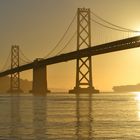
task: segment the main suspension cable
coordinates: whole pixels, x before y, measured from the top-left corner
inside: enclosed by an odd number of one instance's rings
[[[20,63],[21,65],[30,63],[31,62],[27,61],[20,57],[19,60],[20,58]],[[24,63],[21,63],[22,62]]]
[[[77,32],[78,31],[74,32],[74,33],[70,39],[65,45],[57,54],[58,55],[60,55],[62,51],[66,48],[67,48],[67,47],[71,42],[74,38]]]
[[[77,15],[77,13],[76,13],[73,18],[68,27],[58,42],[54,47],[44,58],[46,58],[50,56],[56,49],[63,40],[66,35],[68,32],[71,26],[75,20]]]
[[[8,63],[9,59],[11,55],[11,51],[10,51],[6,60],[2,68],[1,67],[1,71],[5,70],[7,67],[6,67]],[[8,67],[9,69],[9,66]]]
[[[93,19],[90,20],[97,24],[106,28],[113,30],[124,32],[132,32],[132,31],[120,29],[108,26],[97,21]],[[136,33],[136,32],[135,31],[135,33]],[[138,33],[138,32],[137,31],[137,33]]]
[[[25,55],[21,49],[19,49],[21,54],[25,59],[25,61],[29,63],[33,61],[31,60],[26,56]],[[23,59],[22,58],[22,60],[23,60]]]
[[[119,31],[129,32],[140,33],[140,31],[136,30],[134,30],[127,28],[122,27],[112,23],[102,18],[93,12],[91,11],[92,14],[99,19],[108,24],[115,27],[119,28],[118,31],[121,30]],[[116,31],[116,28],[112,28],[115,29]],[[104,27],[106,26],[105,24]],[[110,26],[109,28],[111,28]],[[107,27],[108,29],[108,26]]]

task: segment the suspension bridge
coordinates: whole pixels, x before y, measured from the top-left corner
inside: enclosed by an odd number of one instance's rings
[[[107,21],[94,13],[89,10],[91,9],[82,8],[78,8],[77,12],[72,21],[65,32],[56,45],[44,58],[37,58],[32,61],[29,60],[24,54],[20,48],[16,45],[12,46],[11,51],[7,59],[11,58],[11,60],[10,67],[6,67],[8,61],[7,60],[6,63],[0,73],[0,77],[10,75],[11,85],[10,83],[10,88],[9,92],[19,92],[21,91],[20,86],[20,72],[25,71],[31,69],[33,69],[33,79],[32,92],[35,94],[41,93],[44,94],[51,91],[48,90],[47,83],[47,77],[46,66],[52,65],[53,64],[60,63],[73,60],[76,60],[76,83],[75,87],[71,90],[68,92],[73,93],[99,93],[99,90],[95,89],[92,82],[92,56],[119,51],[135,48],[140,47],[140,36],[133,36],[113,41],[107,42],[101,43],[103,44],[92,45],[91,42],[92,38],[91,33],[91,22],[93,22],[98,25],[108,29],[118,31],[116,32],[134,33],[136,34],[140,32],[138,31],[126,28],[119,26]],[[63,40],[64,38],[67,34],[76,18],[77,16],[77,31],[73,33],[73,34],[66,44],[62,47],[56,55],[52,56],[50,56],[58,47]],[[64,51],[76,35],[77,32],[77,48],[75,51],[65,52]],[[20,64],[20,61],[24,62],[24,64]],[[94,18],[91,17],[92,14]],[[96,16],[98,20],[95,19]]]

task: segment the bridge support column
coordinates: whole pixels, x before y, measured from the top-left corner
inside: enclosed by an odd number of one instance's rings
[[[32,93],[36,95],[43,95],[50,92],[47,88],[47,82],[46,75],[47,77],[46,70],[46,65],[39,65],[38,63],[39,59],[37,59],[34,61],[33,76],[33,80]]]
[[[95,89],[94,88],[92,85],[92,63],[91,56],[88,57],[82,58],[78,58],[77,60],[76,77],[76,85],[73,90],[70,90],[69,93],[97,93],[100,91]],[[84,48],[91,47],[91,34],[90,17],[90,9],[80,8],[78,8],[77,15],[77,51]]]

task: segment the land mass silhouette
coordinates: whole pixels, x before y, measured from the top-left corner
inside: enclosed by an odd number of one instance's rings
[[[10,77],[8,76],[4,76],[6,77],[1,77],[0,80],[0,93],[6,93],[10,88]],[[32,81],[30,81],[26,79],[20,79],[20,85],[21,89],[25,92],[23,93],[29,93],[29,92],[32,88]],[[56,92],[65,92],[68,90],[66,89],[52,88],[50,88],[51,91]]]
[[[139,84],[133,85],[127,85],[115,86],[112,88],[114,92],[140,92],[140,82]]]
[[[4,76],[6,77],[1,77],[0,80],[0,92],[7,92],[10,88],[10,77],[8,76]],[[31,90],[32,86],[32,81],[29,81],[25,79],[26,80],[20,79],[20,83],[21,89],[23,89],[25,92],[29,92],[27,91]]]

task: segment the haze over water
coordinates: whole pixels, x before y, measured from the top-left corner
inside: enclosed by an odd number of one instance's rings
[[[126,140],[140,140],[140,93],[108,93],[106,94],[95,94],[91,95],[87,94],[78,95],[70,94],[49,94],[46,96],[35,96],[22,94],[19,96],[15,95],[13,96],[5,94],[0,94],[0,139],[3,140],[58,140],[56,139],[65,140],[101,140],[105,139]]]

